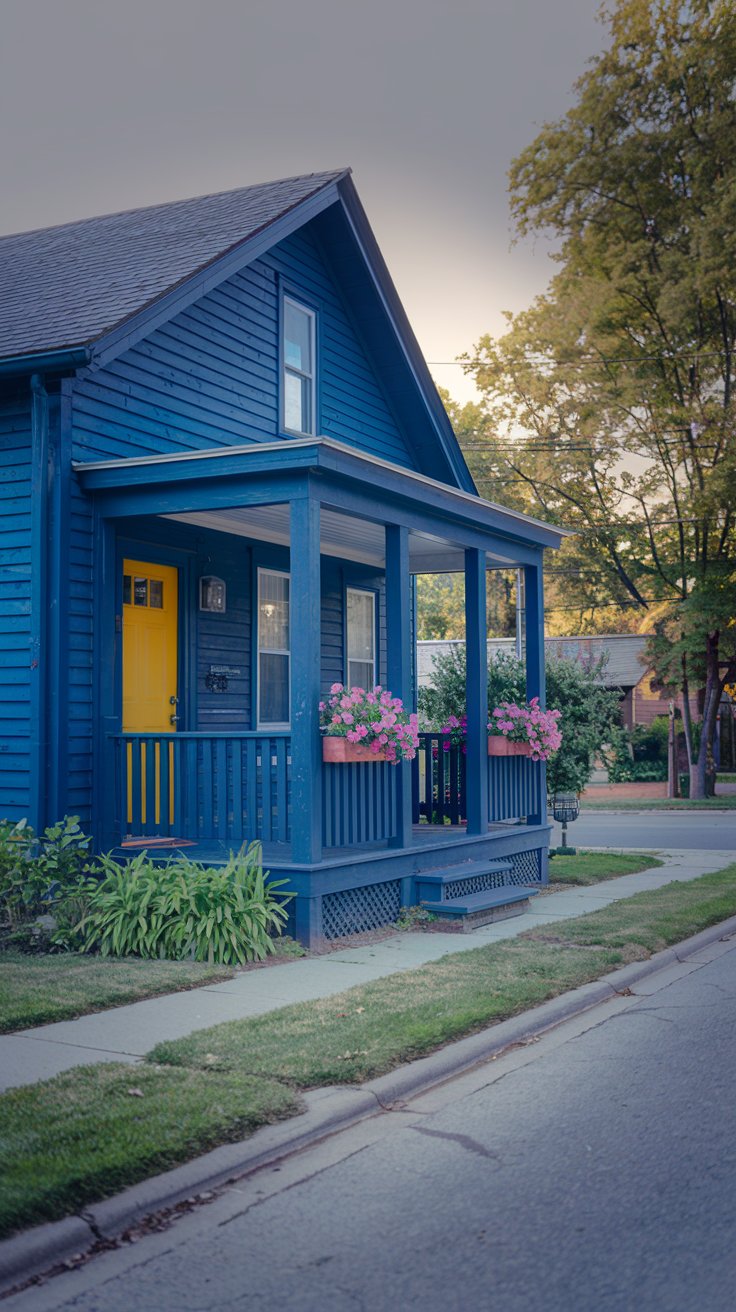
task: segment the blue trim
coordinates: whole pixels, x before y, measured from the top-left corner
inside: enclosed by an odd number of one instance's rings
[[[385,531],[386,547],[386,568],[385,575],[387,628],[386,685],[393,696],[401,698],[405,708],[410,706],[412,693],[411,682],[411,624],[408,528],[403,525],[388,524]],[[412,842],[412,805],[411,762],[402,761],[392,768],[396,770],[396,836],[388,841],[390,846],[404,848]]]
[[[524,579],[526,645],[526,685],[527,701],[537,696],[543,709],[546,705],[543,572],[543,556],[540,551],[537,564],[525,566]],[[541,807],[539,812],[527,816],[528,823],[543,823],[546,819],[546,763],[540,763],[541,774]]]
[[[86,346],[67,350],[46,352],[10,357],[0,360],[0,377],[32,374],[37,373],[65,373],[72,372],[87,365],[91,358],[91,351]]]
[[[31,447],[31,568],[30,667],[29,820],[36,833],[42,832],[46,825],[46,768],[47,764],[46,733],[48,659],[47,646],[48,612],[48,487],[49,439],[49,405],[41,374],[34,374],[30,379],[32,416]]]
[[[292,662],[291,685],[292,812],[292,852],[295,861],[319,862],[322,854],[322,789],[323,775],[318,706],[321,682],[321,603],[320,502],[306,497],[290,501],[290,542],[298,544],[298,549],[290,551],[291,599],[290,614],[292,651],[299,653],[299,659]]]
[[[466,550],[465,555],[465,605],[467,668],[466,681],[467,721],[466,788],[467,834],[487,834],[489,822],[487,720],[488,709],[486,556],[484,551]]]
[[[60,395],[53,409],[54,422],[50,442],[52,470],[51,501],[49,520],[49,606],[48,731],[47,806],[49,823],[53,823],[68,813],[69,763],[70,634],[71,482],[72,405],[70,379],[61,381]]]

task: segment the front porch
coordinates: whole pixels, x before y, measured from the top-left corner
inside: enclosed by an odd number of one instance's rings
[[[522,568],[525,572],[527,695],[544,697],[542,547],[557,545],[558,533],[544,525],[330,440],[318,439],[180,456],[131,459],[76,466],[83,488],[95,498],[98,532],[95,620],[98,633],[95,679],[99,731],[92,792],[97,846],[129,855],[143,846],[162,857],[178,850],[196,860],[223,861],[243,842],[262,841],[265,867],[296,893],[291,931],[305,943],[385,922],[426,894],[420,876],[444,870],[448,886],[471,892],[546,881],[548,834],[544,764],[523,758],[489,758],[487,747],[486,569]],[[349,683],[351,650],[346,628],[349,591],[375,596],[374,650],[361,658],[379,682],[412,709],[415,692],[413,573],[464,571],[466,575],[468,755],[444,751],[436,735],[423,735],[414,762],[323,763],[318,703],[333,681]],[[174,694],[176,730],[126,731],[121,698],[125,599],[122,590],[123,559],[163,562],[179,572],[179,674]],[[287,640],[260,642],[260,576],[267,570],[288,580]],[[238,604],[238,622],[201,616],[197,601],[201,577],[221,574]],[[282,660],[281,691],[264,698],[265,652]],[[273,709],[283,691],[287,713]],[[217,673],[229,667],[233,687]],[[221,664],[205,660],[215,651]]]

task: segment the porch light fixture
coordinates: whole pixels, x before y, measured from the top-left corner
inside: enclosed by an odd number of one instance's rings
[[[226,610],[226,584],[222,579],[216,576],[203,576],[200,580],[200,602],[199,607],[200,611],[224,614]]]

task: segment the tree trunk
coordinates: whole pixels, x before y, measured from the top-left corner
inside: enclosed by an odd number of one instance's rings
[[[691,797],[702,798],[706,797],[706,776],[709,760],[712,760],[712,744],[721,693],[721,685],[719,677],[719,631],[715,630],[707,634],[706,659],[706,668],[707,672],[700,746],[695,771],[695,781],[691,770]],[[693,792],[693,781],[697,790]]]
[[[689,692],[689,685],[686,656],[683,654],[681,663],[682,667],[683,726],[685,738],[690,786],[690,796],[694,796],[692,792],[694,771],[693,764],[692,722],[690,709]]]

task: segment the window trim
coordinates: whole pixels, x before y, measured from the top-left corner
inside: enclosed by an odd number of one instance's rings
[[[350,667],[348,617],[348,598],[350,592],[358,593],[370,597],[373,604],[373,660],[374,680],[371,687],[375,687],[380,680],[376,677],[378,673],[379,640],[378,592],[369,586],[360,586],[346,582],[344,593],[345,618],[344,631],[345,635],[344,652],[344,682],[346,689],[350,689]],[[371,691],[367,687],[366,691]]]
[[[284,722],[262,722],[261,717],[260,695],[261,689],[261,680],[260,657],[262,650],[267,654],[288,655],[288,690],[289,708],[291,708],[291,691],[292,659],[291,646],[287,649],[260,648],[260,622],[261,576],[265,574],[282,576],[289,580],[289,637],[291,641],[291,578],[290,571],[259,565],[257,569],[255,641],[256,724],[258,732],[290,730],[291,726],[290,718]]]
[[[297,292],[282,284],[280,291],[279,342],[279,431],[288,437],[313,437],[318,435],[318,386],[319,376],[318,360],[320,336],[320,314],[319,307]],[[285,355],[285,305],[288,302],[309,316],[311,324],[312,369],[311,375],[287,366]],[[311,382],[311,431],[307,432],[286,428],[286,377],[287,371],[297,377],[309,378]]]

